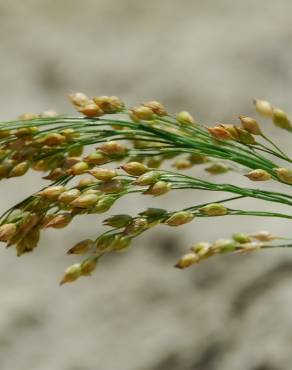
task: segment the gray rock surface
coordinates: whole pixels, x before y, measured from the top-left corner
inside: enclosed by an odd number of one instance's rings
[[[282,235],[291,236],[291,223],[282,220],[240,219],[199,220],[178,230],[170,230],[162,227],[152,234],[141,237],[128,253],[107,259],[91,279],[85,279],[59,289],[57,282],[65,267],[76,259],[64,256],[64,252],[75,240],[97,234],[102,218],[94,216],[85,220],[80,217],[68,230],[44,233],[40,247],[33,254],[17,259],[13,250],[0,249],[0,370],[11,370],[291,370],[292,321],[291,306],[292,255],[290,251],[264,252],[247,256],[231,256],[212,259],[186,272],[176,271],[171,267],[183,250],[196,241],[230,235],[234,231],[250,231],[269,229]],[[262,97],[291,112],[292,4],[289,0],[261,0],[257,1],[211,0],[154,1],[74,0],[14,0],[0,3],[0,96],[1,118],[10,119],[25,111],[41,111],[52,108],[65,113],[71,109],[64,96],[67,92],[80,90],[90,94],[118,94],[131,105],[150,98],[160,100],[172,111],[189,109],[200,121],[212,123],[218,121],[234,122],[239,114],[253,114],[251,98]],[[24,178],[1,182],[1,211],[43,185],[35,173]],[[218,199],[218,195],[186,192],[175,197],[170,194],[161,199],[161,206],[171,204],[174,209],[190,203],[191,199]],[[128,209],[133,213],[155,202],[148,199],[138,204],[133,197],[126,203],[120,203],[113,211]],[[292,148],[288,136],[268,126],[266,131],[273,134],[282,145]],[[245,201],[246,208],[254,203]],[[233,178],[228,175],[223,181]]]

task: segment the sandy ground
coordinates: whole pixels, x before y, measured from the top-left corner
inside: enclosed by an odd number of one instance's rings
[[[44,233],[40,247],[32,255],[16,258],[13,250],[0,250],[0,370],[11,370],[290,370],[292,359],[291,345],[292,337],[291,292],[292,256],[290,251],[264,252],[250,256],[232,256],[211,260],[187,272],[178,272],[171,267],[184,248],[196,241],[230,235],[234,231],[251,231],[266,229],[288,236],[292,226],[287,221],[255,219],[240,219],[201,220],[174,231],[162,227],[155,232],[136,241],[135,247],[126,254],[107,259],[93,277],[62,288],[58,288],[58,279],[67,265],[76,260],[63,255],[74,241],[96,234],[100,228],[101,216],[76,220],[68,230]],[[10,119],[25,111],[42,111],[51,107],[61,112],[72,111],[64,95],[69,92],[79,90],[92,94],[118,94],[131,105],[150,98],[161,100],[172,112],[187,108],[202,122],[235,122],[239,114],[252,114],[252,97],[262,97],[290,112],[292,64],[291,36],[292,4],[290,0],[247,0],[243,1],[225,0],[142,1],[132,0],[35,1],[31,0],[1,1],[0,6],[0,104],[2,119]],[[38,176],[32,174],[23,179],[1,182],[1,211],[42,186]],[[218,199],[218,195],[187,192],[178,196],[166,195],[160,205],[171,205],[174,209],[190,203],[190,199]],[[128,209],[133,213],[155,202],[148,199],[138,204],[133,197],[116,206],[113,212]],[[277,140],[287,147],[292,143],[286,135],[267,126],[267,132],[278,136]],[[223,181],[233,178],[229,174]],[[253,202],[245,202],[247,208]]]

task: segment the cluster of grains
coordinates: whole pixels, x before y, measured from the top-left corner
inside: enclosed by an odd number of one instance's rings
[[[51,184],[9,210],[0,218],[0,240],[8,246],[15,246],[18,255],[33,251],[38,244],[41,231],[48,228],[59,229],[66,227],[79,215],[106,213],[117,200],[132,193],[157,197],[179,189],[195,189],[235,193],[237,197],[204,204],[198,204],[185,209],[173,211],[157,208],[149,208],[135,216],[120,214],[106,218],[103,224],[112,228],[94,239],[84,239],[69,249],[68,254],[86,255],[86,260],[68,267],[60,283],[72,282],[81,276],[89,276],[101,258],[107,253],[126,250],[135,237],[157,225],[176,227],[189,223],[198,217],[212,217],[230,215],[256,215],[288,218],[292,216],[273,212],[253,212],[228,208],[221,203],[240,198],[251,197],[292,206],[292,198],[289,194],[244,188],[228,184],[219,184],[200,179],[196,166],[201,166],[209,175],[219,175],[232,171],[252,181],[272,180],[292,185],[292,170],[272,161],[270,157],[290,164],[292,160],[267,136],[257,120],[251,117],[240,116],[240,125],[218,123],[212,127],[206,127],[195,120],[189,112],[182,111],[172,116],[161,103],[153,100],[128,108],[118,96],[89,97],[83,93],[78,92],[69,95],[70,101],[80,115],[76,117],[60,115],[53,111],[47,111],[40,114],[26,113],[14,121],[0,123],[0,179],[24,176],[30,168],[44,173],[44,178]],[[182,257],[175,267],[184,268],[213,255],[231,251],[250,251],[265,247],[272,237],[262,233],[255,235],[235,235],[232,240],[219,240],[212,244],[200,243],[191,248],[191,252]],[[264,117],[271,118],[276,127],[292,132],[292,125],[286,113],[263,100],[255,100],[256,109]],[[183,170],[196,171],[196,176],[183,174]],[[165,165],[174,170],[161,169]]]

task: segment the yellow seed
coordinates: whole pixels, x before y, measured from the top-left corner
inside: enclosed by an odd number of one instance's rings
[[[214,126],[216,127],[212,127],[208,128],[209,133],[216,139],[219,140],[232,140],[233,138],[233,137],[227,129],[221,126]]]
[[[280,109],[276,108],[274,108],[273,111],[273,121],[276,126],[280,128],[288,130],[292,129],[291,121],[288,118],[285,112]]]
[[[117,176],[117,171],[109,169],[103,168],[96,168],[89,171],[87,171],[97,179],[103,181],[107,181],[112,179]]]
[[[194,119],[189,112],[185,111],[181,111],[183,112],[179,112],[176,116],[177,121],[181,124],[184,125],[194,124]]]
[[[271,241],[276,239],[280,239],[280,238],[271,234],[270,232],[263,230],[264,231],[260,231],[253,234],[250,236],[260,241],[265,242]]]
[[[90,103],[88,104],[83,106],[78,109],[78,111],[87,117],[91,118],[96,117],[102,116],[104,113],[101,108],[94,103]]]
[[[170,191],[171,189],[171,184],[164,181],[158,181],[149,187],[143,194],[146,194],[155,196],[159,196],[164,194]]]
[[[80,191],[77,189],[73,189],[66,191],[59,195],[58,200],[60,202],[65,203],[63,204],[68,204],[74,200],[80,195]]]
[[[142,186],[147,185],[151,185],[155,183],[156,182],[159,175],[159,173],[155,171],[149,171],[139,176],[133,183],[134,185],[138,185]]]
[[[181,269],[183,269],[189,267],[194,264],[199,262],[200,258],[199,257],[196,253],[192,252],[190,252],[181,257],[181,259],[176,263],[175,267]]]
[[[44,137],[38,140],[41,144],[51,146],[57,146],[63,144],[66,140],[66,139],[63,135],[56,133],[52,133],[48,134]]]
[[[292,184],[292,170],[285,168],[276,168],[274,169],[279,179],[284,182],[288,184]]]
[[[25,161],[18,164],[14,167],[10,171],[8,176],[11,177],[18,177],[22,176],[28,171],[29,167],[29,163],[26,161]]]
[[[182,170],[187,169],[192,167],[192,162],[188,159],[180,159],[178,160],[174,163],[174,167],[179,170]]]
[[[89,168],[88,164],[86,162],[82,161],[73,165],[68,171],[70,174],[75,176],[78,175],[85,173]]]
[[[129,162],[121,166],[122,169],[130,175],[135,176],[139,176],[143,174],[148,171],[149,171],[149,168],[145,165],[139,162]]]
[[[240,118],[243,129],[254,135],[261,135],[262,133],[259,125],[257,121],[253,118],[245,116],[241,116],[238,118]]]
[[[92,272],[96,269],[97,263],[98,261],[96,257],[94,258],[88,258],[81,263],[81,275],[83,276],[87,276],[91,275]]]
[[[100,149],[107,154],[110,154],[121,155],[125,154],[127,150],[125,146],[125,145],[116,141],[108,141],[110,142],[106,142],[101,145]]]
[[[109,161],[109,157],[104,153],[96,151],[96,152],[91,153],[86,157],[85,157],[84,161],[90,164],[98,165],[102,165],[108,162]]]
[[[69,98],[73,105],[77,106],[78,107],[82,107],[88,104],[89,100],[89,99],[84,93],[78,92],[76,93],[69,94]]]
[[[227,208],[225,207],[221,204],[215,203],[211,203],[213,204],[209,204],[199,209],[199,211],[208,216],[222,216],[227,214],[228,212]]]
[[[191,212],[187,211],[182,211],[172,214],[165,222],[166,224],[170,226],[179,226],[190,222],[194,219],[194,215]]]
[[[72,215],[69,213],[65,213],[63,214],[57,215],[50,219],[44,226],[46,228],[54,228],[58,229],[66,227],[72,220]]]
[[[157,101],[148,101],[150,102],[143,103],[143,106],[150,108],[152,111],[154,113],[159,116],[163,116],[167,115],[167,113],[164,106],[159,102]]]
[[[262,169],[256,169],[249,172],[244,175],[245,176],[251,180],[254,181],[266,181],[271,179],[272,177],[268,172]]]
[[[257,111],[258,113],[265,117],[271,118],[273,115],[273,108],[269,102],[267,101],[258,99],[254,99],[254,103]]]
[[[82,208],[89,208],[95,205],[100,197],[95,194],[86,194],[80,196],[70,203],[73,207]]]
[[[100,107],[104,113],[114,113],[123,110],[124,106],[124,104],[118,97],[114,96],[101,96],[99,97],[94,97],[93,100],[94,101],[96,105]]]
[[[78,263],[68,267],[65,271],[65,273],[60,282],[60,285],[62,285],[66,283],[75,281],[76,280],[80,277],[82,272],[81,266],[82,265]]]
[[[131,109],[131,111],[130,111],[133,116],[134,117],[139,120],[151,120],[154,118],[154,114],[152,109],[150,107],[144,106],[139,106]]]
[[[59,195],[65,191],[66,189],[65,187],[61,185],[56,185],[58,186],[54,186],[48,187],[41,191],[36,194],[48,200],[53,200],[57,199]]]
[[[17,228],[15,224],[13,223],[9,223],[0,226],[0,241],[2,242],[6,242],[10,241],[15,234],[16,234]]]

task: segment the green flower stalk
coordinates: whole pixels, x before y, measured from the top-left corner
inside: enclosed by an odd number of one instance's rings
[[[248,216],[275,217],[292,219],[291,213],[251,211],[229,207],[229,203],[237,199],[252,198],[292,206],[292,194],[288,191],[292,181],[291,158],[265,134],[260,124],[254,117],[239,116],[239,125],[219,123],[211,127],[200,124],[186,110],[171,116],[160,102],[150,101],[135,107],[128,107],[117,97],[102,96],[90,98],[81,92],[69,95],[70,100],[81,116],[74,117],[59,115],[52,111],[41,114],[23,114],[16,121],[0,122],[0,179],[23,176],[30,170],[41,171],[50,184],[5,212],[0,219],[0,241],[16,248],[17,256],[32,251],[38,244],[41,232],[48,228],[60,229],[69,226],[72,220],[80,215],[106,213],[120,198],[134,194],[157,197],[173,191],[192,189],[231,193],[231,197],[203,204],[195,204],[185,209],[175,210],[148,208],[135,216],[126,214],[111,215],[104,220],[103,224],[111,228],[107,232],[78,242],[68,250],[68,254],[86,255],[84,260],[69,267],[61,280],[61,284],[74,281],[80,277],[90,275],[105,254],[127,250],[134,238],[157,225],[176,227],[195,221],[199,217]],[[183,268],[193,265],[208,257],[229,252],[249,252],[265,248],[290,247],[290,243],[273,245],[274,237],[266,231],[250,235],[235,234],[232,239],[224,239],[211,243],[198,243],[176,263],[176,267]],[[284,192],[238,186],[232,183],[216,182],[212,178],[233,170],[236,178],[243,176],[260,184],[267,181],[279,182],[287,186]],[[276,128],[292,132],[292,125],[286,113],[263,100],[255,100],[256,109],[263,116],[271,118]],[[198,165],[202,165],[210,177],[209,181],[182,172]],[[89,153],[83,154],[85,148],[90,149]]]

